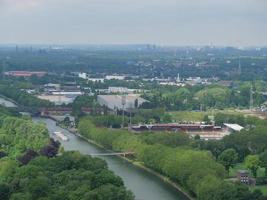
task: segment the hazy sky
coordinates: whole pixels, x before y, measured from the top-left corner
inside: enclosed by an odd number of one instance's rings
[[[201,45],[205,44],[247,46],[248,45],[267,45],[267,0],[0,0],[0,43],[34,43],[65,44],[116,44],[149,43],[173,45]]]

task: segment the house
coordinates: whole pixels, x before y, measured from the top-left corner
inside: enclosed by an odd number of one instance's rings
[[[255,185],[256,182],[254,178],[251,178],[248,170],[239,170],[237,174],[237,178],[239,182],[247,185]]]

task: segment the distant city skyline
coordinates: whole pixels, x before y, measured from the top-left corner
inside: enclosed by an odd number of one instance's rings
[[[0,0],[0,44],[81,44],[85,45],[94,44],[151,44],[177,46],[213,45],[218,46],[267,46],[267,28],[266,24],[267,20],[267,1],[263,0],[162,0]]]

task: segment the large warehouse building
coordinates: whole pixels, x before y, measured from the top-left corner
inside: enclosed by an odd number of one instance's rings
[[[138,107],[147,101],[139,96],[141,95],[134,94],[130,94],[128,95],[98,95],[97,100],[100,105],[104,105],[108,107],[109,109],[114,110],[122,110],[123,108],[126,110],[132,108]]]

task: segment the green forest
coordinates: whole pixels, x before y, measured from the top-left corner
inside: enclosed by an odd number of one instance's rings
[[[236,82],[234,86],[228,87],[222,86],[218,84],[213,84],[209,86],[187,86],[178,88],[172,87],[168,87],[156,88],[142,95],[148,102],[143,104],[142,108],[164,108],[168,110],[206,110],[212,108],[222,109],[229,108],[249,108],[250,104],[250,94],[253,93],[253,106],[259,106],[265,102],[265,97],[260,93],[266,91],[266,86],[265,82],[259,81],[255,82]]]
[[[84,156],[77,152],[65,152],[61,155],[57,155],[61,144],[50,139],[46,127],[42,124],[33,123],[29,118],[25,119],[24,118],[11,116],[9,112],[1,112],[7,109],[2,108],[0,114],[0,200],[7,200],[93,200],[134,200],[133,194],[125,189],[122,179],[109,170],[106,162],[98,158],[93,158],[89,156]]]

